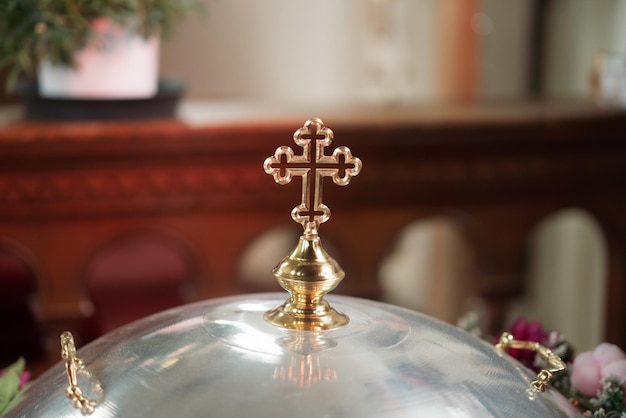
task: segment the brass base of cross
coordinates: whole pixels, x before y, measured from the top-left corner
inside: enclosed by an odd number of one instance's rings
[[[337,328],[348,323],[350,319],[345,315],[338,312],[327,303],[323,298],[328,292],[334,289],[345,276],[344,272],[336,261],[329,256],[323,248],[319,236],[303,234],[300,238],[299,243],[289,256],[285,257],[273,271],[280,285],[291,294],[290,298],[277,308],[266,313],[264,317],[268,322],[284,328],[296,330],[325,330]]]
[[[284,304],[277,308],[264,314],[264,319],[274,325],[284,328],[293,330],[310,331],[315,331],[335,329],[348,324],[350,320],[348,316],[335,310],[324,300],[319,304],[315,305],[312,311],[308,309],[303,309],[290,297]]]

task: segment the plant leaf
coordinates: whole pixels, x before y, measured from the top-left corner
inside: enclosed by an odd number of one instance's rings
[[[8,367],[0,378],[0,414],[5,410],[9,403],[15,396],[19,390],[20,375],[24,371],[25,363],[23,358],[20,358],[19,360]]]

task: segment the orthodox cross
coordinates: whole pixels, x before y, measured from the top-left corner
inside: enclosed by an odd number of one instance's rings
[[[294,133],[294,142],[303,148],[303,155],[295,155],[294,151],[289,146],[282,146],[278,148],[273,156],[266,159],[264,163],[265,172],[273,176],[276,182],[282,185],[289,183],[293,176],[302,176],[302,203],[292,210],[292,217],[294,221],[301,224],[306,231],[315,232],[320,224],[327,221],[331,215],[328,207],[322,203],[322,189],[324,177],[331,177],[334,183],[341,186],[348,184],[353,176],[359,174],[363,163],[357,158],[352,156],[351,152],[346,146],[341,146],[335,149],[331,156],[324,155],[324,148],[332,143],[333,131],[326,127],[320,119],[315,118],[307,121],[304,126]]]

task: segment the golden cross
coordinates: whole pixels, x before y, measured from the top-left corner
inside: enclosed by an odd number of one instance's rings
[[[274,156],[267,158],[264,163],[265,172],[273,176],[276,182],[282,185],[289,183],[293,176],[302,176],[302,202],[292,210],[292,217],[294,221],[301,224],[306,231],[312,232],[316,231],[320,224],[327,221],[330,216],[330,209],[322,203],[322,189],[324,177],[331,177],[334,183],[342,186],[348,184],[352,177],[359,174],[363,163],[357,158],[352,156],[351,151],[345,146],[337,147],[331,156],[324,155],[324,148],[332,143],[333,133],[320,119],[314,118],[307,121],[302,128],[298,129],[294,134],[294,142],[303,148],[303,155],[295,155],[294,151],[288,146],[281,146],[275,152]]]

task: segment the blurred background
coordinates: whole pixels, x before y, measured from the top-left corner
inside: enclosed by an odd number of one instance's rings
[[[205,12],[186,19],[171,39],[163,43],[160,57],[161,75],[183,81],[187,87],[180,112],[189,112],[206,102],[242,104],[251,102],[259,106],[360,106],[370,109],[453,103],[532,101],[545,98],[594,100],[599,104],[622,105],[622,87],[613,88],[607,93],[598,90],[602,77],[624,81],[624,67],[607,65],[611,58],[626,55],[626,0],[272,0],[204,0]],[[538,224],[529,241],[528,291],[508,313],[511,319],[521,314],[564,332],[580,351],[602,342],[605,308],[606,242],[592,215],[577,208],[567,208]],[[465,279],[472,268],[472,251],[458,227],[450,219],[439,217],[409,224],[398,237],[394,249],[381,265],[379,273],[385,300],[415,309],[453,323],[466,312],[482,310]],[[93,325],[94,335],[156,311],[188,301],[188,278],[193,275],[193,264],[186,260],[186,253],[166,239],[124,237],[97,252],[84,270],[86,293],[94,305],[84,306],[86,313],[102,300],[115,301],[105,322]],[[238,268],[249,289],[266,289],[272,278],[268,272],[294,245],[294,229],[278,228],[260,236],[246,251]],[[9,287],[20,295],[36,292],[36,263],[28,263],[28,252],[9,240],[3,240],[0,260],[3,279],[16,276],[21,285]],[[115,287],[126,282],[130,273],[139,279],[120,296],[115,296]],[[134,299],[152,297],[150,308],[133,307]],[[21,308],[3,302],[5,319]],[[556,305],[550,297],[558,287],[565,293]],[[14,302],[20,298],[6,291],[2,298]],[[27,347],[37,336],[24,336]],[[151,282],[149,292],[140,283]],[[571,315],[585,306],[583,315]]]
[[[296,103],[399,106],[413,103],[424,104],[481,101],[511,101],[544,98],[591,98],[594,94],[594,74],[601,70],[601,57],[626,54],[626,1],[540,0],[387,0],[303,1],[271,0],[206,0],[206,16],[190,19],[174,38],[164,44],[161,59],[162,72],[184,79],[188,87],[187,97],[191,100],[229,100],[268,103]],[[606,266],[603,237],[592,216],[573,207],[544,220],[532,236],[529,298],[521,300],[510,316],[523,315],[561,330],[582,350],[602,341]],[[471,256],[454,224],[442,218],[407,226],[395,252],[381,268],[381,279],[390,301],[454,322],[469,306],[462,281]],[[559,287],[569,294],[555,305],[549,298]],[[586,306],[584,316],[570,315],[580,305]],[[276,255],[289,251],[287,243]]]
[[[603,52],[623,55],[626,45],[626,2],[619,0],[592,2],[581,0],[413,0],[288,1],[284,0],[204,0],[205,8],[203,15],[192,18],[162,47],[161,72],[185,79],[189,98],[237,99],[290,102],[423,102],[477,99],[517,99],[533,94],[584,96],[590,94],[590,79],[595,53]]]

